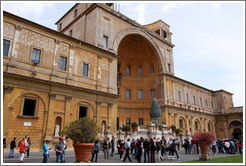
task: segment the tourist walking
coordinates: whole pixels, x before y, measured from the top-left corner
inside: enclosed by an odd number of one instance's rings
[[[48,150],[50,150],[52,149],[48,147],[49,140],[44,140],[43,151],[43,163],[48,163],[49,161],[49,155]]]
[[[14,157],[14,150],[16,147],[16,138],[15,138],[11,141],[10,146],[10,150],[8,158]]]
[[[234,143],[231,139],[229,143],[230,145],[229,150],[230,148],[230,154],[235,154],[234,147],[235,149],[235,147]]]
[[[171,159],[174,159],[174,152],[176,154],[177,160],[180,160],[178,153],[176,149],[176,145],[177,143],[175,139],[173,139],[172,143],[170,148],[172,155]]]
[[[24,141],[25,139],[24,138],[20,141],[19,146],[19,152],[20,154],[18,163],[23,162],[25,150],[25,146]]]
[[[131,142],[131,154],[133,154],[133,150],[135,149],[135,142],[134,137]]]
[[[67,149],[67,145],[68,137],[65,137],[65,139],[63,139],[64,150],[62,156],[62,162],[65,163],[65,150]]]
[[[59,141],[56,145],[54,150],[56,151],[56,163],[62,163],[63,162],[63,158],[62,157],[64,149],[63,138],[59,138]]]
[[[193,154],[196,154],[196,140],[194,138],[191,140],[192,150]]]
[[[109,138],[106,138],[106,140],[103,145],[103,149],[105,161],[106,164],[108,162],[109,154],[110,145],[109,144]]]
[[[125,147],[126,151],[125,156],[123,160],[124,163],[127,157],[129,161],[132,161],[129,155],[129,152],[131,147],[129,146],[131,146],[130,141],[130,139],[127,139],[127,141],[125,145]]]
[[[153,139],[151,137],[150,142],[150,147],[151,159],[151,163],[155,163],[155,147]]]
[[[239,153],[242,154],[242,142],[240,140],[238,144]]]
[[[161,154],[164,160],[164,155],[166,155],[167,145],[166,146],[166,141],[164,137],[165,136],[162,136],[161,145],[162,149],[161,147]]]
[[[196,143],[196,149],[198,155],[199,153],[199,142],[197,138]]]
[[[119,148],[120,154],[120,160],[123,160],[124,147],[124,143],[123,140],[120,140],[120,144],[119,142],[120,146],[120,150]]]
[[[112,136],[111,145],[110,144],[111,148],[111,155],[110,156],[114,157],[115,147],[115,140],[114,136]]]
[[[217,144],[215,140],[212,142],[212,150],[214,156],[216,152],[216,146]]]
[[[145,158],[148,158],[148,163],[150,163],[150,158],[149,154],[150,148],[150,143],[147,138],[146,138],[143,143],[144,153],[144,163],[146,163],[147,159]]]
[[[161,150],[162,146],[161,148],[161,143],[159,139],[156,143],[156,149],[157,147],[156,151],[157,149],[158,159],[159,161],[163,160],[163,156],[161,154]]]
[[[226,140],[224,145],[226,153],[229,154],[230,154],[230,152],[229,147],[230,149],[230,144],[228,140]]]
[[[95,155],[96,155],[95,160],[96,163],[97,161],[98,153],[99,149],[98,140],[96,140],[92,149],[92,154],[91,161],[92,163]]]

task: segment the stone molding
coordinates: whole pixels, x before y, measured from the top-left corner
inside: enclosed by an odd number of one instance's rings
[[[19,25],[15,25],[16,30],[21,31],[23,29],[22,26]]]
[[[14,88],[15,87],[8,86],[4,86],[4,93],[7,94],[11,94]]]
[[[70,102],[72,98],[71,96],[65,96],[65,100],[66,102]]]
[[[52,93],[50,93],[49,97],[50,95],[50,100],[55,100],[56,98],[56,94]]]

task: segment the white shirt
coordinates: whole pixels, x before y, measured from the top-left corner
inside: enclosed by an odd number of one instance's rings
[[[130,148],[130,142],[126,142],[125,147],[126,148]]]
[[[230,143],[229,142],[225,142],[225,147],[229,148],[230,147]]]

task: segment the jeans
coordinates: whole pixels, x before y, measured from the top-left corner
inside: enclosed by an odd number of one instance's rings
[[[65,163],[65,151],[63,151],[62,156],[62,163]]]
[[[49,162],[49,158],[48,154],[43,154],[43,163],[48,163]]]
[[[172,151],[172,155],[173,157],[175,152],[176,155],[178,160],[179,158],[179,156],[176,149],[175,149],[173,150]]]
[[[28,146],[26,147],[27,157],[31,156],[29,155],[30,149],[30,147]]]
[[[10,152],[8,157],[11,158],[9,157],[14,157],[14,149],[10,149]]]
[[[144,163],[146,163],[146,156],[148,159],[148,163],[150,163],[149,157],[150,158],[149,154],[149,150],[144,149]]]
[[[94,153],[92,153],[91,161],[92,163],[95,155],[96,155],[95,159],[95,163],[96,161],[97,163],[98,151],[94,151]]]
[[[129,153],[130,149],[128,147],[126,150],[125,156],[123,160],[124,162],[126,159],[127,157],[129,161],[132,161],[129,155]]]
[[[114,153],[115,149],[116,148],[112,147],[112,151],[110,156],[114,157]]]
[[[56,153],[56,163],[62,163],[63,162],[62,158],[62,154],[60,153]]]

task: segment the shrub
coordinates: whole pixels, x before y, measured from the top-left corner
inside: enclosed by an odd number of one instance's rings
[[[196,133],[191,137],[194,139],[198,141],[199,142],[207,142],[211,144],[214,140],[214,138],[213,134],[212,134],[208,132],[198,132],[200,133]]]
[[[127,125],[123,127],[123,131],[130,131],[131,130],[131,126]]]
[[[136,122],[132,122],[131,126],[134,127],[138,127],[138,124]]]
[[[179,134],[181,131],[181,130],[177,128],[176,130],[175,128],[175,133]]]
[[[60,134],[64,134],[74,142],[72,143],[92,143],[95,141],[98,131],[97,124],[96,126],[96,121],[90,119],[86,117],[84,117],[69,123],[64,129],[60,131]]]
[[[172,125],[170,128],[174,131],[175,131],[176,127],[177,126]]]

